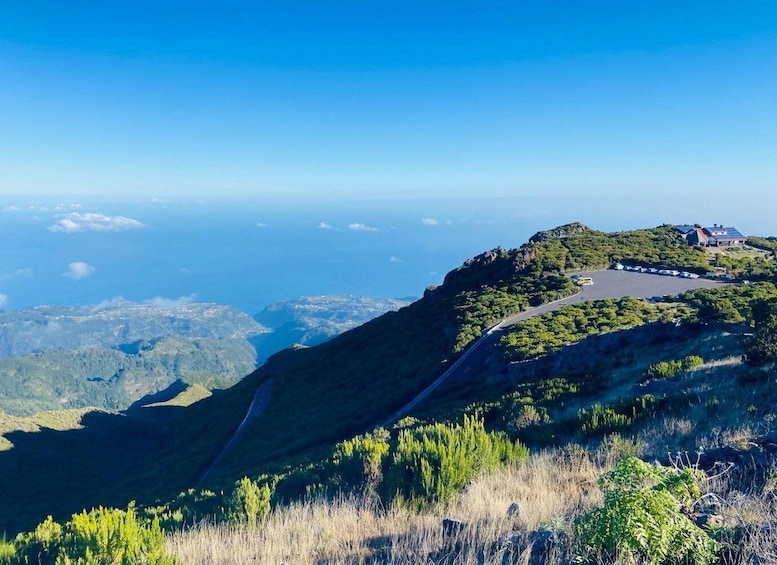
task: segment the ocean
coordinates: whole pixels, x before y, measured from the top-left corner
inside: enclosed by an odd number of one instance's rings
[[[616,214],[585,198],[560,200],[549,195],[532,198],[428,199],[341,201],[138,201],[44,202],[0,201],[0,308],[14,310],[42,304],[85,305],[120,299],[171,304],[194,301],[229,304],[253,315],[272,302],[310,295],[335,294],[393,298],[420,296],[428,285],[441,283],[445,274],[470,257],[497,246],[514,247],[523,244],[534,232],[577,220],[604,231],[654,226],[664,222],[643,208]],[[677,223],[697,219],[678,217]]]

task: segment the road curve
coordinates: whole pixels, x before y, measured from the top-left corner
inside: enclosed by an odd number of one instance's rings
[[[579,276],[591,276],[594,280],[594,285],[581,287],[581,291],[574,295],[530,309],[504,319],[487,330],[464,351],[459,358],[434,381],[409,402],[380,425],[386,427],[398,420],[423,401],[433,392],[446,382],[457,377],[461,377],[480,368],[485,361],[488,349],[485,344],[494,344],[500,339],[503,329],[518,322],[559,309],[565,305],[588,300],[617,299],[629,296],[637,298],[649,298],[655,296],[674,295],[698,288],[713,288],[723,283],[707,279],[690,279],[652,274],[610,270],[582,272]]]

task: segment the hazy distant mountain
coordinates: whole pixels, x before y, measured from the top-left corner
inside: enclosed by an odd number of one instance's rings
[[[143,397],[152,396],[167,389],[176,382],[201,385],[208,389],[229,387],[255,368],[255,351],[245,339],[222,339],[194,338],[172,335],[157,339],[139,341],[118,350],[96,345],[77,349],[49,351],[0,360],[0,410],[15,415],[28,415],[43,411],[93,406],[108,409],[125,409]]]
[[[395,311],[411,303],[415,298],[388,299],[335,295],[301,297],[272,304],[254,316],[254,320],[264,327],[270,328],[269,332],[258,335],[251,339],[257,350],[258,363],[264,362],[270,355],[294,344],[300,344],[310,346],[316,345],[379,316],[389,311]]]
[[[221,339],[245,339],[268,330],[245,313],[233,307],[215,304],[195,304],[176,305],[137,303],[121,301],[91,306],[76,307],[54,306],[41,306],[14,311],[0,312],[0,358],[4,358],[53,350],[71,350],[90,346],[117,347],[141,340],[150,340],[170,335],[198,338]]]
[[[45,410],[91,406],[112,409],[123,409],[145,396],[157,393],[179,380],[219,388],[232,384],[253,370],[256,362],[255,351],[247,339],[268,330],[238,309],[217,304],[145,304],[122,301],[83,307],[42,306],[15,311],[0,312],[0,410],[19,415]]]
[[[315,345],[391,310],[396,310],[410,303],[409,299],[376,299],[348,296],[313,296],[277,303],[268,307],[254,319],[236,308],[213,304],[152,304],[121,301],[82,307],[44,306],[0,313],[0,410],[17,415],[27,415],[43,410],[92,406],[109,409],[125,409],[143,397],[163,391],[177,381],[217,388],[230,385],[247,375],[274,353],[295,343]]]

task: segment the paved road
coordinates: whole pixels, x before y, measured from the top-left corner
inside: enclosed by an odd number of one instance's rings
[[[491,328],[465,350],[456,362],[431,384],[380,426],[386,427],[408,413],[447,381],[475,374],[485,362],[491,345],[495,344],[501,337],[505,327],[526,319],[559,309],[563,306],[584,300],[616,299],[631,296],[637,298],[649,298],[654,296],[673,295],[697,288],[714,288],[722,283],[706,279],[689,279],[628,271],[603,270],[579,273],[580,276],[591,276],[595,285],[583,287],[579,294],[531,309],[505,319]]]
[[[269,402],[272,385],[272,379],[268,379],[261,384],[257,389],[251,403],[243,420],[219,453],[214,459],[211,464],[195,484],[195,488],[199,488],[212,474],[227,452],[232,446],[246,427],[264,412]]]

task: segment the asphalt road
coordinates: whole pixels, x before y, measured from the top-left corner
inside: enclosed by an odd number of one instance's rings
[[[389,419],[380,424],[385,427],[407,414],[447,381],[475,374],[482,366],[487,358],[490,347],[499,340],[505,327],[526,319],[559,309],[565,305],[587,300],[599,300],[609,298],[619,299],[628,296],[639,298],[650,298],[654,296],[674,295],[698,288],[713,288],[723,283],[703,278],[691,279],[628,271],[602,270],[578,273],[581,276],[590,276],[594,281],[594,285],[582,287],[579,294],[537,307],[507,318],[491,328],[469,346],[451,366],[431,384]]]
[[[261,384],[257,389],[245,416],[240,424],[207,469],[197,481],[194,488],[199,488],[205,481],[209,479],[218,465],[229,450],[237,440],[246,427],[264,412],[269,402],[273,382],[271,378]]]

